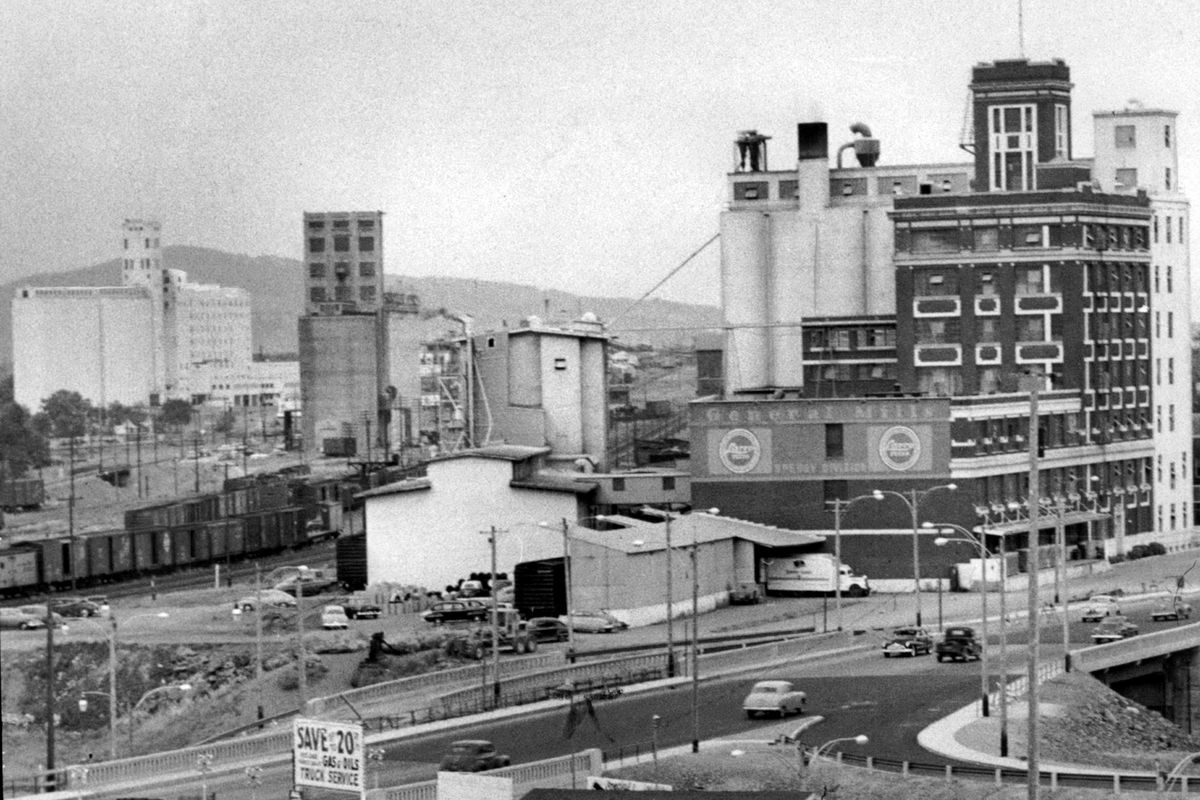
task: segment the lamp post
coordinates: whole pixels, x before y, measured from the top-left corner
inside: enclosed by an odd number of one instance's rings
[[[1027,663],[1028,703],[1026,767],[1028,800],[1037,800],[1040,794],[1038,725],[1039,707],[1037,668],[1040,629],[1038,572],[1040,567],[1038,555],[1040,517],[1039,482],[1039,393],[1047,378],[1044,374],[1031,372],[1021,380],[1030,397],[1029,415],[1028,492],[1029,523],[1027,547],[1027,612],[1028,659]]]
[[[876,500],[881,501],[887,496],[893,496],[900,499],[908,508],[911,514],[914,585],[915,612],[916,626],[921,627],[922,621],[920,590],[919,532],[919,508],[922,501],[930,494],[939,490],[955,491],[957,487],[955,483],[942,484],[923,490],[912,489],[906,493],[893,490],[873,490],[872,495]]]
[[[940,536],[933,542],[938,546],[944,546],[952,542],[964,542],[978,546],[981,564],[980,583],[982,644],[981,649],[981,708],[982,716],[986,717],[990,715],[989,702],[989,677],[987,652],[988,642],[987,559],[992,556],[986,548],[982,533],[977,535],[960,526],[948,523],[938,523],[926,522],[923,527],[937,530],[950,529],[962,535],[955,537],[946,537]]]
[[[575,663],[575,642],[573,618],[573,589],[570,542],[570,529],[568,520],[564,516],[561,520],[561,526],[563,543],[564,575],[566,587],[566,610],[568,637],[567,659],[569,663]],[[594,515],[580,518],[577,523],[589,520],[603,521],[607,519],[604,515]],[[546,522],[539,522],[537,526],[547,529],[553,529],[553,524]]]
[[[822,744],[815,749],[809,759],[809,765],[813,765],[823,752],[829,749],[832,745],[844,742],[851,742],[860,746],[868,743],[869,739],[866,735],[861,734],[850,737],[841,737],[830,740]],[[802,745],[798,749],[803,753]],[[840,770],[840,760],[838,764]]]
[[[144,693],[137,702],[130,707],[129,714],[129,748],[132,756],[134,741],[134,717],[138,708],[147,699],[157,693],[177,689],[184,692],[190,692],[193,686],[187,682],[176,684],[169,684],[153,688]]]
[[[115,760],[117,756],[116,745],[117,693],[116,670],[117,657],[116,650],[117,628],[117,617],[109,615],[110,629],[106,630],[101,624],[89,619],[81,618],[80,622],[94,625],[106,638],[108,647],[109,716],[110,738],[110,758]],[[159,612],[155,614],[141,614],[132,616],[126,619],[126,623],[141,617],[169,618],[169,612]],[[80,711],[86,710],[86,701],[80,700]],[[101,694],[97,692],[83,692],[83,694]]]
[[[840,633],[844,629],[843,624],[842,594],[841,587],[842,580],[841,575],[842,564],[841,555],[841,532],[842,516],[857,501],[867,499],[879,499],[874,493],[857,496],[848,500],[833,499],[833,506],[835,525],[835,604],[837,623],[837,629]]]

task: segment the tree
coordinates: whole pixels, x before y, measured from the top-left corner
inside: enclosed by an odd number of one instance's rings
[[[180,399],[170,399],[163,403],[160,410],[160,420],[165,424],[179,428],[187,425],[191,422],[192,414],[192,408],[188,401]]]
[[[20,476],[29,469],[44,466],[50,463],[48,442],[45,436],[38,432],[27,409],[15,402],[13,398],[13,378],[9,376],[0,381],[0,458],[8,462],[8,466],[14,476]]]
[[[219,417],[214,426],[215,431],[222,434],[227,434],[233,431],[236,420],[236,414],[230,409],[225,409]]]
[[[42,401],[42,410],[49,422],[51,435],[61,438],[83,436],[87,434],[89,419],[93,410],[92,403],[77,392],[68,390],[59,390]]]

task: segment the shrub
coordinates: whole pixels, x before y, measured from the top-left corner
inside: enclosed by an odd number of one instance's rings
[[[1143,544],[1139,544],[1132,547],[1129,551],[1127,557],[1130,560],[1137,560],[1145,557],[1149,554],[1147,546]]]
[[[1166,554],[1166,550],[1165,546],[1158,542],[1152,542],[1147,545],[1147,554],[1151,556],[1163,555]]]
[[[1108,557],[1109,563],[1114,564],[1122,563],[1126,560],[1126,556],[1122,554],[1115,554]]]

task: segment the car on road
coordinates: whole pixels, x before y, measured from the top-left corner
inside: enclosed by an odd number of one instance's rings
[[[1189,619],[1192,609],[1191,605],[1177,595],[1161,598],[1155,601],[1150,617],[1154,621]]]
[[[1081,618],[1082,622],[1098,622],[1107,617],[1121,615],[1121,609],[1117,598],[1111,595],[1093,595],[1086,602]]]
[[[570,623],[575,632],[592,633],[609,633],[627,629],[629,625],[606,611],[572,611],[570,615]],[[559,620],[567,623],[567,615],[560,615]]]
[[[801,714],[808,697],[803,691],[796,690],[791,682],[783,680],[766,680],[755,683],[743,701],[742,707],[748,717],[752,718],[760,714],[783,717],[791,713]]]
[[[111,607],[107,596],[101,595],[95,595],[84,598],[88,601],[97,605],[100,609],[100,616],[109,616],[111,612]]]
[[[1101,644],[1110,642],[1138,635],[1139,627],[1123,615],[1115,615],[1103,619],[1092,632],[1091,637],[1092,641]]]
[[[51,601],[51,606],[55,612],[65,617],[97,617],[103,614],[102,606],[83,597],[68,597],[66,598],[56,598]]]
[[[924,627],[904,627],[893,630],[890,640],[885,642],[882,649],[885,658],[895,655],[905,655],[914,656],[931,653],[934,647],[932,637]]]
[[[567,641],[569,637],[568,626],[560,620],[552,617],[533,617],[526,622],[526,629],[534,639],[540,642],[560,642]]]
[[[485,740],[460,740],[451,743],[449,749],[442,757],[439,764],[439,771],[458,772],[479,772],[509,766],[511,762],[509,756],[500,754],[492,742]]]
[[[45,618],[34,616],[18,608],[0,608],[0,629],[9,629],[28,630],[45,628]]]
[[[943,637],[936,645],[936,658],[939,663],[946,660],[959,661],[980,660],[982,656],[982,649],[983,645],[976,637],[975,631],[972,627],[958,626],[953,626],[945,629]]]
[[[46,605],[38,604],[19,606],[19,610],[31,616],[40,618],[44,623],[47,618],[47,609]],[[61,615],[55,612],[50,613],[51,626],[55,628],[62,628],[66,626],[65,618]]]
[[[285,579],[275,584],[273,588],[297,596],[301,593],[305,596],[312,596],[335,588],[339,585],[336,577],[321,570],[313,569],[308,569],[290,578]]]
[[[261,601],[264,608],[295,608],[297,604],[296,597],[284,591],[275,589],[264,589],[259,592],[247,595],[235,602],[234,607],[243,612],[254,612],[259,601],[259,595],[261,595]]]
[[[757,604],[762,602],[763,598],[762,590],[759,584],[751,582],[744,582],[738,584],[735,588],[730,591],[729,601],[731,605]]]
[[[441,601],[434,604],[420,616],[427,622],[437,624],[448,622],[479,621],[486,620],[489,616],[490,606],[479,600],[469,598],[465,599]]]
[[[344,630],[349,628],[349,619],[342,605],[332,604],[326,606],[322,609],[321,616],[321,627],[327,630],[340,629]]]

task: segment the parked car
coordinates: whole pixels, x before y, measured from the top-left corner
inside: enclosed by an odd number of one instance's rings
[[[326,606],[322,609],[321,618],[322,628],[327,630],[338,629],[347,629],[349,626],[349,619],[342,605],[332,604]]]
[[[19,607],[19,610],[31,616],[40,618],[44,624],[47,617],[47,607],[44,605],[34,604]],[[52,627],[57,628],[65,627],[65,618],[61,615],[57,613],[51,612],[50,617]]]
[[[1081,618],[1082,622],[1097,622],[1108,617],[1122,614],[1118,600],[1113,595],[1094,595],[1088,599]]]
[[[743,702],[743,709],[750,719],[760,714],[777,716],[781,718],[790,713],[802,714],[807,698],[805,693],[795,689],[791,682],[783,680],[768,680],[755,683]]]
[[[1139,627],[1121,614],[1104,618],[1093,631],[1091,638],[1093,642],[1102,644],[1138,635]]]
[[[28,630],[45,628],[45,618],[35,616],[19,609],[5,607],[0,609],[0,629],[11,629]]]
[[[346,614],[349,619],[378,619],[382,614],[382,608],[363,595],[351,595],[350,597],[341,599],[340,602]]]
[[[1152,608],[1151,619],[1155,621],[1186,619],[1190,617],[1192,606],[1177,595],[1169,597],[1164,597],[1157,600]]]
[[[465,580],[458,587],[459,598],[470,598],[486,596],[482,582],[477,580]]]
[[[628,628],[628,624],[618,619],[607,612],[601,611],[573,611],[570,616],[571,620],[570,624],[576,632],[595,633],[610,633]],[[560,615],[559,620],[567,623],[567,615]]]
[[[100,605],[82,597],[69,597],[51,599],[51,606],[55,612],[65,617],[94,617],[101,616],[103,611]]]
[[[100,610],[100,616],[109,616],[111,612],[111,608],[107,596],[101,595],[95,595],[84,598],[88,601],[97,605]]]
[[[462,740],[451,743],[449,750],[442,757],[439,764],[439,771],[460,772],[478,772],[511,765],[509,756],[498,753],[493,743],[485,740]]]
[[[470,621],[483,621],[489,617],[490,606],[479,600],[469,598],[465,599],[442,601],[434,604],[420,616],[427,622],[436,623]]]
[[[234,607],[243,612],[254,612],[257,606],[260,594],[263,608],[295,608],[297,604],[296,598],[287,592],[275,589],[264,589],[259,592],[246,595],[235,602]]]
[[[933,650],[933,639],[926,629],[922,627],[907,627],[894,629],[891,637],[883,646],[884,657],[890,657],[894,655],[904,655],[915,656],[923,654],[930,654]]]
[[[310,569],[302,572],[291,578],[286,579],[275,584],[273,588],[297,596],[301,593],[305,596],[313,596],[334,588],[339,585],[336,577],[321,570]]]
[[[974,628],[960,626],[947,627],[941,640],[936,644],[936,656],[939,663],[946,660],[959,661],[978,660],[982,658],[982,652],[983,644],[977,639]]]
[[[729,602],[734,605],[749,604],[757,604],[762,602],[763,596],[762,590],[759,584],[751,582],[744,582],[738,584],[730,593]]]
[[[567,625],[559,619],[548,617],[533,617],[526,622],[526,630],[539,642],[557,642],[568,641],[569,633]]]

